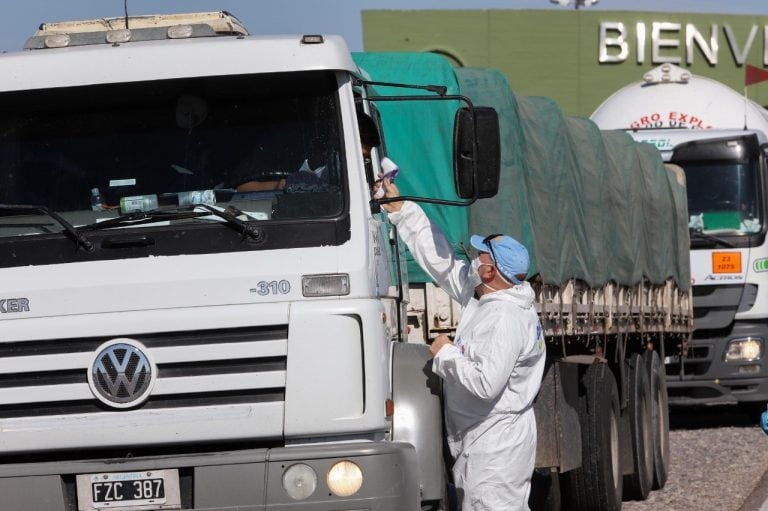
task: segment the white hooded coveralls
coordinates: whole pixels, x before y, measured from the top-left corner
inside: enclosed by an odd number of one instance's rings
[[[463,511],[506,511],[527,509],[531,477],[534,469],[537,435],[532,405],[540,387],[545,361],[544,337],[534,306],[534,293],[528,282],[484,295],[478,300],[474,298],[474,284],[467,279],[469,265],[454,256],[452,247],[438,227],[432,224],[417,204],[405,201],[399,212],[390,213],[389,217],[421,267],[444,290],[463,307],[454,343],[445,345],[434,358],[432,370],[444,380],[445,416],[449,447],[454,458],[453,474]]]

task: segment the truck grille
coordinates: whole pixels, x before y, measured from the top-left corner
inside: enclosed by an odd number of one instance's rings
[[[151,397],[136,409],[144,410],[251,403],[283,402],[285,397],[285,381],[288,330],[287,325],[265,327],[128,335],[123,336],[142,343],[157,364],[157,380]],[[0,419],[6,418],[78,414],[96,414],[115,411],[95,398],[89,389],[87,375],[97,348],[112,337],[88,338],[17,342],[0,344]]]
[[[728,328],[733,321],[735,315],[739,308],[745,287],[742,283],[735,285],[707,286],[693,286],[692,291],[694,315],[694,327],[696,331]],[[694,339],[701,336],[694,331]]]

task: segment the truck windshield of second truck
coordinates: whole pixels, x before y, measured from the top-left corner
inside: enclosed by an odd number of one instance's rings
[[[686,173],[689,217],[689,226],[692,231],[713,234],[748,235],[761,232],[764,220],[763,215],[762,196],[760,192],[758,168],[756,163],[711,163],[697,162],[682,165]]]
[[[0,93],[0,205],[36,206],[32,208],[4,208],[0,215],[0,238],[61,232],[61,226],[39,211],[41,207],[58,214],[76,228],[105,222],[104,227],[127,227],[126,222],[115,224],[114,219],[136,214],[189,210],[206,214],[173,215],[165,224],[222,223],[222,211],[241,211],[243,222],[300,220],[340,216],[346,202],[346,162],[343,153],[337,78],[332,71],[191,78]],[[133,228],[152,228],[153,224],[141,221],[127,225]]]

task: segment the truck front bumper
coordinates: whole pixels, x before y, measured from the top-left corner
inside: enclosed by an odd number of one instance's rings
[[[415,449],[409,443],[369,442],[227,451],[201,454],[74,461],[52,461],[0,465],[0,490],[3,511],[41,510],[52,511],[68,511],[78,509],[75,479],[77,474],[93,474],[168,469],[178,469],[182,508],[186,510],[230,511],[305,510],[321,511],[344,510],[370,510],[391,511],[420,509]],[[343,460],[353,461],[362,469],[363,485],[352,497],[338,497],[331,492],[325,477],[333,464]],[[311,466],[317,476],[317,488],[309,497],[300,501],[291,499],[283,487],[283,473],[298,462]]]
[[[715,337],[697,338],[695,331],[688,348],[688,355],[681,359],[677,357],[667,357],[666,368],[669,403],[674,405],[723,404],[768,401],[768,358],[765,353],[768,346],[768,324],[753,322],[736,322],[727,335]],[[758,360],[724,361],[724,355],[731,341],[746,338],[762,339],[763,344],[762,355]]]

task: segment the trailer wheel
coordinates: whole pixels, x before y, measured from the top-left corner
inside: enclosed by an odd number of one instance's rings
[[[650,377],[650,383],[652,407],[653,439],[654,453],[653,490],[661,489],[665,486],[668,476],[670,456],[669,431],[669,412],[665,370],[661,363],[661,359],[656,351],[649,351],[644,354],[645,361]]]
[[[535,469],[531,481],[531,490],[528,503],[531,510],[536,511],[561,511],[562,507],[561,502],[560,476],[557,471],[551,471],[547,468]]]
[[[654,432],[652,417],[652,404],[650,383],[646,365],[641,354],[635,353],[631,357],[628,363],[629,385],[629,394],[628,413],[630,426],[629,430],[631,439],[633,473],[624,476],[624,497],[629,500],[644,500],[648,497],[653,484],[654,462]]]
[[[588,365],[581,378],[579,405],[579,417],[582,439],[582,463],[581,467],[562,474],[563,492],[563,502],[570,510],[618,511],[621,507],[622,487],[623,481],[621,472],[619,438],[619,423],[620,409],[618,392],[614,375],[606,363]]]

